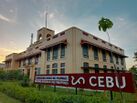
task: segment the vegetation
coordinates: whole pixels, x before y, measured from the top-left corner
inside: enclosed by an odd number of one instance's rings
[[[137,51],[136,53],[135,51],[134,56],[135,61],[137,61]]]
[[[109,93],[107,92],[102,92],[84,91],[79,91],[77,96],[75,93],[73,89],[69,89],[57,88],[57,92],[53,92],[53,88],[51,87],[46,86],[45,88],[41,88],[40,91],[37,88],[33,87],[23,87],[17,82],[1,82],[0,87],[0,92],[2,92],[8,95],[9,96],[19,100],[24,103],[108,103],[109,101]],[[131,94],[125,93],[123,95],[125,99],[125,103],[133,103],[137,102],[135,94]],[[114,103],[120,103],[120,94],[116,93],[114,93]]]
[[[6,95],[0,92],[0,103],[21,103],[21,102]]]
[[[29,77],[21,72],[20,70],[11,70],[9,71],[0,71],[0,81],[8,81],[6,80],[10,81],[8,80],[12,81],[16,81],[16,80],[20,81],[21,85],[25,87],[28,86],[29,86],[30,82]]]
[[[99,26],[98,27],[100,31],[103,30],[104,32],[108,31],[106,30],[112,28],[113,24],[113,23],[110,19],[102,17],[100,21],[98,22]]]
[[[132,72],[133,75],[136,83],[136,87],[137,85],[137,67],[134,66],[130,68],[129,71]]]
[[[61,88],[57,88],[56,92],[54,92],[54,88],[48,86],[42,85],[40,89],[37,88],[35,88],[39,86],[34,84],[30,86],[28,76],[24,75],[19,71],[15,71],[7,72],[1,71],[0,74],[0,100],[1,100],[0,102],[9,103],[3,98],[6,98],[5,95],[1,94],[2,93],[6,94],[8,96],[20,101],[20,102],[27,103],[108,103],[110,99],[110,97],[109,92],[103,92],[91,91],[87,91],[79,89],[78,94],[79,95],[75,95],[75,89]],[[125,103],[133,103],[137,102],[137,99],[135,94],[123,93],[123,96],[125,100]],[[115,93],[114,91],[114,103],[121,103],[121,98],[119,93]],[[13,103],[18,103],[18,101],[16,102],[12,102],[12,100],[10,101]]]
[[[24,75],[23,74],[20,70],[15,70],[5,71],[1,70],[3,71],[0,71],[0,80],[4,81],[7,80],[22,80]]]

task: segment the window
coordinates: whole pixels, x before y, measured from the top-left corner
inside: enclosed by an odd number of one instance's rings
[[[83,67],[89,67],[89,63],[85,62],[83,63]]]
[[[52,69],[52,74],[57,74],[57,69]]]
[[[26,60],[23,60],[23,66],[27,65],[26,64]]]
[[[61,68],[65,68],[65,63],[61,63]]]
[[[19,61],[19,67],[21,67],[21,61]]]
[[[98,38],[97,37],[93,37],[93,39],[98,40]]]
[[[102,44],[103,42],[105,45],[106,42],[102,40]]]
[[[111,69],[113,69],[113,66],[111,66]]]
[[[89,63],[85,62],[83,63],[83,67],[89,67]],[[88,68],[84,68],[84,73],[89,73],[89,69]]]
[[[49,74],[50,74],[50,65],[47,65],[46,68],[46,73]]]
[[[50,74],[50,70],[48,68],[46,71],[46,74]]]
[[[94,49],[94,60],[98,60],[98,49],[96,47],[92,48]]]
[[[107,66],[105,65],[102,67],[105,69],[107,69]]]
[[[50,48],[48,48],[47,51],[47,61],[51,60],[50,59]]]
[[[47,41],[50,41],[50,38],[47,38]]]
[[[118,57],[119,56],[115,56],[116,60],[116,64],[119,64]]]
[[[84,32],[83,31],[83,35],[88,36],[88,33]]]
[[[95,68],[99,68],[99,65],[97,64],[94,65]]]
[[[58,46],[54,46],[53,49],[53,60],[56,59],[58,59]]]
[[[53,63],[55,64],[52,64],[52,68],[58,68],[58,64],[57,63]]]
[[[51,37],[50,33],[49,35],[48,33],[46,37],[48,38]]]
[[[61,63],[60,68],[61,66],[60,72],[61,74],[65,74],[65,63]]]
[[[84,58],[88,58],[89,57],[88,54],[88,45],[84,45],[86,44],[82,45],[83,55]]]
[[[61,44],[61,51],[60,58],[64,58],[65,56],[65,45],[63,44]]]
[[[53,39],[58,37],[57,33],[56,35],[53,36]]]
[[[65,35],[65,32],[61,32],[63,33],[60,33],[60,36]]]
[[[119,48],[115,46],[116,50],[117,49]]]
[[[113,63],[113,55],[110,51],[109,55],[110,59],[110,63]]]
[[[38,64],[39,60],[39,56],[36,56],[35,59],[35,64]]]
[[[35,68],[35,72],[36,74],[40,74],[40,68]]]
[[[29,66],[32,62],[32,58],[28,58],[28,64]]]
[[[56,63],[52,64],[52,66],[53,70],[52,68],[52,74],[57,74],[58,73],[57,68],[58,68],[58,64]]]
[[[106,62],[106,54],[105,50],[102,50],[102,57],[104,62]]]
[[[95,73],[99,73],[99,65],[97,64],[94,65],[95,69]]]
[[[50,65],[47,65],[47,69],[51,68],[50,67]]]
[[[38,40],[41,40],[42,38],[42,34],[39,34]]]
[[[121,58],[121,65],[124,65],[124,60],[125,59]]]
[[[119,67],[117,67],[117,70],[119,70]]]

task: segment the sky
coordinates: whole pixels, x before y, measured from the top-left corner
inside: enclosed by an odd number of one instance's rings
[[[26,49],[30,44],[31,33],[35,34],[34,35],[34,40],[36,40],[36,38],[37,30],[44,26],[45,26],[45,14],[48,10],[48,28],[55,30],[55,34],[56,33],[60,32],[70,27],[75,26],[84,30],[98,37],[107,41],[108,41],[107,34],[98,30],[98,22],[102,16],[110,19],[113,23],[114,24],[112,28],[108,32],[110,33],[111,43],[116,45],[124,49],[125,51],[125,55],[127,55],[126,62],[127,68],[129,68],[135,64],[137,64],[136,63],[133,58],[134,56],[134,52],[137,51],[137,0],[0,0],[0,62],[4,61],[6,55],[7,55],[14,52],[20,52]]]

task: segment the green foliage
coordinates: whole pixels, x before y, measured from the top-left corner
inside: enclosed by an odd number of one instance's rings
[[[0,103],[21,103],[21,102],[6,95],[0,92]]]
[[[91,103],[91,101],[95,101],[95,99],[93,99],[87,96],[73,95],[61,94],[61,95],[57,93],[51,92],[47,91],[49,92],[43,91],[45,92],[41,91],[37,91],[39,90],[31,87],[28,88],[28,87],[25,88],[21,86],[17,83],[11,83],[5,82],[0,85],[0,91],[8,95],[25,103]],[[101,103],[104,103],[100,101],[102,100],[97,100]],[[95,103],[99,103],[97,102],[92,102]]]
[[[21,86],[26,87],[28,87],[30,84],[30,80],[28,76],[26,75],[24,75],[22,81],[21,82]]]
[[[133,75],[136,82],[136,87],[137,85],[137,67],[134,66],[130,68],[129,71],[132,72]]]
[[[135,61],[137,61],[137,51],[136,53],[135,51],[134,56]]]
[[[110,19],[102,17],[101,20],[99,20],[98,24],[100,25],[98,27],[100,31],[103,30],[104,32],[108,31],[106,30],[112,28],[113,24],[113,23]]]
[[[108,103],[109,101],[109,94],[106,94],[106,96],[104,96],[104,92],[100,93],[97,92],[96,94],[93,92],[92,91],[93,95],[92,96],[78,95],[73,94],[69,94],[66,92],[63,93],[63,91],[59,92],[58,91],[60,90],[57,90],[57,92],[53,92],[53,88],[51,89],[52,91],[49,91],[49,90],[51,87],[42,88],[41,91],[33,87],[25,87],[25,88],[19,85],[19,83],[15,82],[2,82],[0,85],[0,92],[2,92],[8,95],[9,96],[19,100],[24,103]],[[124,97],[126,102],[124,103],[135,103],[136,101],[134,97],[129,94],[125,94]],[[120,95],[119,93],[115,93],[114,96],[114,102],[116,103],[120,103]],[[91,94],[91,90],[89,93]],[[64,90],[63,88],[62,90]],[[69,91],[71,91],[70,89]]]
[[[8,71],[0,71],[0,80],[22,80],[23,79],[23,75],[21,71],[19,70],[12,70]]]

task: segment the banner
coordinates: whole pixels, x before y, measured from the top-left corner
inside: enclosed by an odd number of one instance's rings
[[[119,92],[119,91],[133,93],[135,92],[134,84],[133,80],[132,75],[131,73],[91,73],[87,74],[79,73],[77,74],[54,74],[46,75],[40,74],[42,75],[36,75],[35,78],[34,82],[38,84],[44,84],[60,86],[73,87],[88,89],[99,90],[109,90]]]

